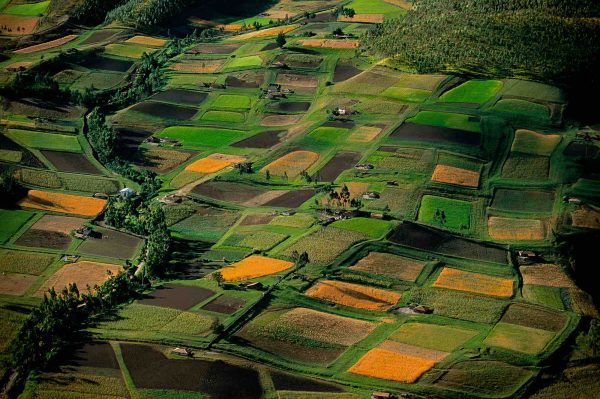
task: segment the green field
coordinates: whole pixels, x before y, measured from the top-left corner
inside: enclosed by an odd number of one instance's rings
[[[383,92],[382,96],[393,98],[402,101],[410,102],[419,103],[423,102],[429,98],[432,92],[427,90],[409,88],[399,87],[390,87]]]
[[[192,127],[175,126],[164,129],[156,137],[169,137],[179,140],[183,146],[190,147],[219,147],[243,137],[244,136],[243,132],[236,130],[225,129],[206,127]]]
[[[404,14],[404,10],[382,0],[354,0],[344,6],[354,9],[357,14],[382,14],[391,15]]]
[[[417,123],[463,130],[474,132],[481,132],[480,122],[478,121],[470,120],[470,115],[427,111],[421,111],[415,116],[406,120],[409,122]]]
[[[50,4],[50,0],[40,2],[24,4],[12,4],[7,7],[3,11],[4,13],[12,15],[35,16],[45,13],[48,8]]]
[[[493,109],[504,113],[511,114],[518,117],[524,117],[545,120],[549,119],[550,115],[550,110],[544,105],[518,99],[502,99],[496,103]]]
[[[0,218],[2,221],[2,228],[0,228],[0,243],[4,243],[12,237],[35,213],[27,211],[21,210],[12,210],[0,209]]]
[[[342,220],[334,222],[332,226],[340,229],[358,232],[369,236],[373,238],[379,238],[388,232],[392,226],[392,222],[377,219],[359,218],[351,218],[353,219]]]
[[[335,127],[318,127],[318,128],[309,133],[306,141],[309,146],[318,147],[329,147],[336,144],[344,139],[350,129]]]
[[[42,149],[77,152],[82,151],[76,135],[64,135],[56,133],[52,133],[15,129],[9,129],[6,135],[18,143],[25,146]]]
[[[471,218],[472,206],[469,202],[447,198],[428,195],[424,195],[421,201],[421,204],[419,209],[418,220],[425,223],[450,229],[459,230],[466,230],[470,229],[471,223]]]
[[[501,81],[493,80],[471,80],[456,87],[443,94],[440,98],[440,102],[461,103],[472,103],[481,104],[486,102],[493,98],[503,85]]]
[[[120,44],[110,44],[105,47],[105,53],[111,55],[116,56],[136,59],[141,58],[144,53],[149,54],[155,52],[156,48],[141,45],[129,44]]]
[[[259,56],[253,55],[255,56],[238,57],[231,59],[224,67],[225,70],[240,69],[258,67],[262,65],[263,61]]]
[[[213,107],[218,108],[246,109],[250,108],[251,104],[251,100],[250,97],[242,95],[220,95],[212,104]]]
[[[202,115],[200,119],[203,121],[219,122],[234,123],[241,123],[245,121],[245,117],[244,114],[238,112],[224,111],[209,110]]]

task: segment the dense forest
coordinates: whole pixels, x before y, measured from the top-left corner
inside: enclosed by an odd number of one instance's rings
[[[394,58],[397,63],[424,73],[440,71],[503,77],[521,77],[548,82],[571,88],[584,87],[600,87],[598,72],[600,65],[600,4],[597,0],[416,0],[414,9],[402,19],[389,20],[368,33],[364,41],[365,46],[376,54]]]

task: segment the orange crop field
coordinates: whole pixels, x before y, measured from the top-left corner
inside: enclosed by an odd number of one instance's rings
[[[182,72],[203,73],[211,73],[217,71],[225,61],[224,59],[204,59],[200,60],[182,60],[169,66],[170,70]]]
[[[559,265],[553,264],[533,264],[535,265],[521,266],[520,271],[522,275],[524,284],[541,285],[563,288],[570,288],[575,287],[573,282],[565,273]]]
[[[490,217],[488,221],[488,233],[491,238],[497,240],[513,240],[517,241],[524,240],[541,240],[545,239],[547,234],[546,229],[546,225],[544,221],[536,219],[523,219],[500,217]]]
[[[79,215],[92,217],[100,213],[108,201],[96,198],[73,195],[54,192],[35,190],[29,190],[26,197],[20,200],[17,204],[22,207],[38,209],[53,212]]]
[[[61,38],[50,41],[36,45],[20,49],[15,51],[15,53],[22,54],[29,54],[35,52],[49,49],[57,47],[65,44],[77,38],[79,35],[68,35]]]
[[[288,177],[295,177],[301,174],[302,171],[305,171],[319,159],[319,155],[317,153],[310,151],[305,151],[301,150],[291,152],[277,159],[261,169],[261,172],[269,171],[272,175],[279,176],[283,176],[286,172]]]
[[[368,352],[355,364],[348,370],[349,373],[362,375],[370,377],[401,382],[408,383],[413,383],[425,372],[435,365],[435,361],[407,355],[379,348],[374,348]]]
[[[399,293],[361,285],[330,280],[325,280],[318,283],[306,291],[306,295],[342,305],[357,308],[378,311],[385,311],[396,304],[400,300],[401,296]]]
[[[203,173],[213,173],[221,170],[229,166],[245,161],[245,157],[233,155],[225,154],[215,153],[194,162],[186,167],[185,170],[194,172]]]
[[[40,19],[39,17],[21,16],[14,15],[0,14],[0,35],[19,36],[32,34],[35,30],[38,23]]]
[[[513,293],[513,280],[511,279],[492,276],[464,271],[445,267],[440,274],[432,286],[435,287],[475,293],[501,297],[510,297]]]
[[[359,126],[349,135],[348,140],[350,142],[356,142],[363,143],[370,142],[374,139],[381,133],[382,129],[378,127],[372,126]]]
[[[383,23],[384,19],[384,14],[356,14],[352,17],[342,16],[338,17],[338,21],[343,22],[366,23]]]
[[[162,46],[166,43],[166,39],[155,38],[147,36],[139,35],[137,35],[127,40],[126,41],[126,42],[135,44],[139,44],[149,46],[153,46],[158,47]]]
[[[292,262],[256,255],[252,255],[227,267],[225,267],[219,270],[225,281],[244,280],[259,277],[276,273],[289,269],[294,265]]]
[[[287,33],[297,28],[300,25],[294,24],[291,25],[279,26],[260,30],[242,34],[238,36],[234,36],[228,40],[245,40],[255,38],[260,38],[264,37],[275,36],[281,33]]]
[[[92,288],[96,285],[100,285],[109,278],[108,271],[115,275],[119,273],[122,269],[120,265],[88,261],[80,261],[75,263],[65,265],[61,268],[49,278],[44,283],[36,292],[35,296],[42,296],[49,289],[53,287],[57,290],[65,289],[70,283],[75,283],[81,293],[85,292],[87,285]]]
[[[315,47],[332,48],[341,49],[358,48],[360,44],[358,40],[348,40],[326,39],[304,39],[299,42],[301,46]]]
[[[460,168],[444,165],[437,165],[430,180],[443,183],[452,184],[476,188],[479,186],[480,172],[476,171],[472,171]]]

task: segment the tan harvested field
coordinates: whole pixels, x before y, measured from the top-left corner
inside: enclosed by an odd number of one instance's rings
[[[551,135],[541,134],[530,130],[520,129],[515,132],[515,137],[510,151],[543,156],[550,156],[562,138],[560,135]]]
[[[311,151],[293,151],[277,159],[261,169],[261,172],[266,172],[267,170],[273,175],[278,176],[282,176],[286,173],[288,177],[296,177],[303,171],[305,171],[319,159],[319,154]]]
[[[65,44],[77,38],[79,35],[67,35],[67,36],[36,45],[20,49],[15,51],[15,53],[20,54],[28,54],[40,51],[54,48]]]
[[[437,165],[430,180],[438,182],[476,188],[479,186],[480,172],[472,171],[460,168],[444,165]]]
[[[360,126],[351,132],[348,138],[348,141],[351,142],[365,143],[370,142],[378,136],[382,132],[381,128],[374,126]]]
[[[495,240],[512,240],[516,241],[525,240],[544,240],[547,235],[546,223],[542,220],[534,219],[521,219],[501,217],[490,217],[488,221],[488,233],[491,238]]]
[[[574,288],[575,286],[572,280],[567,276],[559,265],[553,264],[532,264],[534,265],[521,266],[520,271],[522,275],[524,284],[541,285],[564,288]]]
[[[159,148],[151,148],[147,149],[143,148],[139,157],[139,164],[157,173],[164,173],[169,171],[187,161],[192,155],[188,152]]]
[[[292,25],[287,25],[274,27],[251,32],[242,34],[228,39],[229,40],[241,41],[250,39],[274,36],[278,35],[280,33],[287,33],[297,28],[300,25],[294,24],[290,24]]]
[[[52,215],[44,215],[41,219],[36,222],[31,228],[37,230],[41,230],[61,233],[65,234],[69,234],[74,230],[79,228],[83,226],[86,220],[81,218],[64,216]]]
[[[284,115],[272,114],[264,117],[260,122],[261,126],[284,126],[291,125],[297,123],[301,119],[303,115],[299,114],[295,115]]]
[[[0,294],[6,295],[19,296],[24,295],[30,286],[36,281],[38,277],[30,275],[13,273],[7,274],[3,273],[0,278]]]
[[[66,264],[62,267],[42,284],[35,294],[37,296],[41,296],[53,287],[57,290],[60,290],[72,283],[76,284],[80,292],[85,292],[87,286],[93,287],[101,284],[109,278],[108,271],[115,275],[122,271],[122,266],[114,264],[103,263],[91,261],[79,261],[75,263]]]
[[[4,70],[11,71],[19,70],[23,68],[26,69],[34,63],[30,61],[20,61],[10,64],[4,68]],[[35,123],[32,123],[32,127],[35,127]]]
[[[595,318],[600,318],[600,313],[594,302],[592,297],[587,293],[577,287],[573,287],[568,290],[571,307],[577,313],[588,317]]]
[[[383,0],[384,2],[397,6],[406,10],[412,9],[413,5],[413,4],[406,0]]]
[[[367,256],[359,260],[354,266],[350,267],[351,270],[359,270],[371,273],[377,274],[408,281],[415,281],[421,272],[425,264],[419,261],[401,256],[386,253],[370,252]]]
[[[276,83],[285,86],[295,86],[300,87],[313,88],[317,87],[318,83],[318,78],[314,75],[306,75],[290,73],[281,73],[277,75]]]
[[[355,14],[353,17],[339,16],[338,21],[343,22],[366,23],[383,23],[384,19],[384,14]]]
[[[169,66],[169,69],[174,71],[196,73],[211,73],[216,71],[223,65],[226,60],[224,59],[211,59],[193,60],[189,60],[183,59]]]
[[[35,30],[40,20],[40,17],[21,16],[4,14],[0,14],[0,34],[10,36],[22,36],[32,34]]]
[[[445,267],[440,274],[432,286],[438,288],[443,288],[486,295],[502,297],[510,297],[513,293],[513,280],[511,279],[492,276],[464,271]]]
[[[397,87],[433,91],[439,84],[442,80],[446,78],[446,75],[434,75],[412,74],[404,73],[399,76],[398,80],[395,85]]]
[[[378,348],[397,353],[421,358],[438,362],[444,359],[448,354],[448,352],[441,351],[417,346],[407,344],[395,341],[390,340],[386,340],[377,346]]]
[[[125,41],[128,43],[139,44],[149,46],[153,46],[158,47],[162,46],[166,43],[166,39],[155,38],[147,36],[139,35],[137,35]]]
[[[227,154],[215,153],[203,158],[196,161],[187,166],[184,170],[189,171],[203,173],[213,173],[240,162],[244,162],[246,158],[242,156],[231,155]]]
[[[305,39],[299,41],[300,45],[310,47],[318,47],[340,49],[345,49],[358,48],[360,44],[358,40],[348,40],[326,39]]]
[[[383,349],[375,348],[368,352],[355,364],[348,370],[349,373],[367,376],[370,377],[407,383],[413,383],[425,372],[435,365],[435,361],[424,359],[418,357],[401,354]]]
[[[107,201],[105,200],[89,197],[36,190],[29,190],[26,197],[20,200],[17,204],[22,207],[38,209],[46,211],[79,215],[84,216],[95,216],[102,211]]]
[[[350,195],[350,199],[361,197],[364,193],[368,191],[369,183],[357,182],[348,182],[343,184],[348,188]],[[325,196],[322,200],[322,204],[327,205],[332,201],[329,196]],[[335,189],[334,191],[340,194],[343,186]],[[336,200],[333,201],[336,202]]]
[[[375,329],[377,325],[373,323],[368,322],[335,315],[305,308],[295,308],[283,314],[279,319],[279,322],[293,327],[302,331],[302,335],[307,338],[323,342],[348,346],[352,345],[363,339]]]
[[[325,280],[319,282],[307,290],[305,294],[309,296],[346,306],[376,311],[385,311],[396,304],[401,297],[401,294],[394,292],[367,286],[331,280]]]
[[[600,230],[600,210],[597,209],[590,206],[585,205],[570,213],[571,219],[571,225],[575,227]]]
[[[260,206],[264,204],[289,192],[289,190],[270,190],[265,192],[242,203],[242,205],[247,206]]]

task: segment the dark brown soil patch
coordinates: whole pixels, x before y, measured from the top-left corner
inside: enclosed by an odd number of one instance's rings
[[[242,299],[225,295],[223,295],[208,303],[201,309],[226,314],[232,314],[242,308],[246,302]]]
[[[229,54],[237,50],[242,45],[238,44],[211,44],[205,43],[207,44],[200,44],[196,46],[187,52],[189,54]]]
[[[29,229],[15,241],[16,245],[31,247],[37,247],[61,250],[67,249],[70,245],[72,240],[70,236],[59,232],[34,229]]]
[[[568,145],[564,151],[564,155],[568,156],[577,157],[594,158],[598,153],[598,147],[594,146],[596,145],[574,142],[573,142]]]
[[[85,40],[79,44],[84,46],[86,45],[90,45],[100,43],[105,41],[115,35],[119,33],[120,32],[110,31],[96,31]]]
[[[226,78],[225,82],[226,86],[238,88],[256,88],[260,87],[261,83],[261,82],[253,80],[249,80],[241,79],[235,76],[230,75]]]
[[[197,113],[197,109],[193,108],[183,107],[165,103],[152,101],[145,101],[132,106],[130,110],[147,114],[156,117],[170,119],[185,120],[190,119]]]
[[[239,203],[248,201],[265,192],[262,189],[248,185],[237,183],[217,181],[209,181],[195,187],[191,192],[195,194],[212,198],[216,200]]]
[[[270,223],[274,218],[276,216],[272,214],[253,214],[251,215],[246,216],[240,224],[242,226],[261,225]]]
[[[272,107],[280,111],[289,112],[294,112],[307,111],[310,107],[311,103],[309,102],[280,102],[276,104]]]
[[[82,347],[78,348],[72,356],[70,363],[81,367],[100,368],[119,369],[119,366],[113,350],[110,344],[106,342],[93,342],[91,343],[87,343]]]
[[[261,51],[266,51],[273,50],[278,48],[278,45],[274,42],[268,44],[261,49]]]
[[[86,68],[91,69],[103,70],[119,72],[126,72],[133,65],[133,61],[128,61],[105,57],[97,55],[88,56],[88,57],[78,64],[79,65]]]
[[[317,380],[302,377],[277,371],[269,371],[276,390],[295,391],[320,392],[345,392],[343,388],[334,384]]]
[[[389,137],[409,140],[435,142],[458,144],[472,146],[479,146],[481,141],[481,135],[477,133],[455,129],[426,125],[417,124],[409,122],[405,122],[392,133]]]
[[[533,328],[556,332],[560,331],[565,325],[567,321],[567,317],[564,315],[550,310],[522,304],[511,304],[503,316],[501,322],[509,323],[523,326]]]
[[[59,151],[41,150],[41,152],[59,171],[66,172],[74,172],[98,175],[103,175],[83,154]]]
[[[235,143],[230,146],[234,147],[261,148],[270,148],[280,143],[281,141],[281,136],[287,132],[285,131],[266,131],[250,137],[241,141]]]
[[[545,180],[549,177],[550,157],[514,152],[508,157],[503,166],[502,173],[502,177],[515,179],[530,180]]]
[[[113,257],[123,259],[128,259],[132,257],[142,242],[140,238],[128,234],[113,230],[103,229],[98,229],[78,247],[78,252],[101,256]]]
[[[324,182],[333,182],[341,173],[350,168],[354,167],[361,157],[361,153],[351,152],[339,152],[330,160],[325,165],[316,175],[319,181]]]
[[[344,81],[353,77],[361,73],[362,71],[351,64],[339,62],[335,68],[333,80],[335,83]]]
[[[378,151],[395,153],[398,149],[400,147],[395,146],[383,145],[376,150]]]
[[[555,193],[546,191],[526,190],[498,189],[495,193],[491,206],[498,209],[521,212],[551,212],[553,208]]]
[[[183,310],[187,310],[199,303],[209,298],[215,294],[215,292],[206,288],[191,286],[170,284],[166,284],[147,295],[142,299],[138,301],[140,304],[156,306]]]
[[[152,100],[165,101],[169,102],[180,103],[188,105],[199,105],[205,100],[209,93],[188,90],[178,89],[170,89],[165,91],[164,91],[157,94],[152,97]]]
[[[308,21],[313,22],[336,22],[337,20],[337,16],[328,11],[321,13],[314,15],[316,16]]]
[[[343,128],[350,129],[354,127],[355,126],[354,122],[350,121],[337,120],[335,121],[329,121],[322,125],[325,127],[330,127]]]
[[[299,58],[300,54],[294,54],[294,58],[285,54],[281,54],[276,57],[275,61],[286,63],[288,67],[293,68],[306,68],[313,69],[317,68],[322,64],[323,58],[318,56],[310,55],[303,55]]]
[[[147,138],[152,135],[152,132],[142,129],[134,128],[119,128],[117,130],[119,135],[120,145],[120,150],[121,154],[131,160],[135,158],[136,152],[130,150],[132,149],[136,150],[143,142]]]
[[[290,191],[286,193],[263,204],[263,206],[272,207],[297,208],[309,199],[315,195],[316,191],[313,189],[302,189]]]
[[[258,399],[262,397],[262,389],[259,382],[259,376],[257,371],[219,361],[191,360],[170,360],[157,350],[149,346],[130,344],[120,344],[126,366],[129,370],[134,383],[137,388],[148,389],[165,389],[191,391],[204,393],[214,399]]]
[[[477,260],[506,264],[508,252],[503,248],[465,239],[439,230],[423,226],[409,222],[404,222],[395,229],[389,240],[398,244],[418,249]]]

